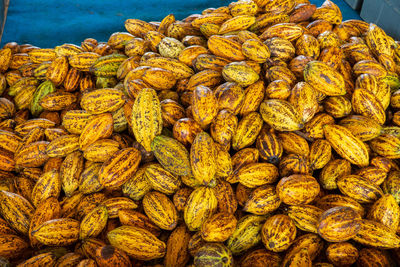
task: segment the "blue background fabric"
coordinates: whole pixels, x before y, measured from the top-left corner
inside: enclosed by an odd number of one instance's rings
[[[80,44],[84,39],[89,37],[106,42],[113,32],[126,31],[124,27],[124,21],[129,18],[135,18],[147,21],[159,21],[167,15],[173,13],[177,19],[182,19],[191,14],[199,13],[209,7],[218,7],[230,4],[231,0],[113,0],[64,0],[60,1],[44,0],[11,0],[4,31],[0,46],[10,41],[14,41],[20,44],[27,43],[44,48],[51,48],[64,43]],[[342,11],[344,19],[360,19],[359,15],[342,0],[332,0],[339,6]],[[319,7],[323,0],[310,0]]]

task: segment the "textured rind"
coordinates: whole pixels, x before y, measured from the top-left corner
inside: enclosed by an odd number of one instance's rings
[[[79,234],[79,228],[80,222],[76,220],[67,218],[63,218],[59,219],[55,219],[47,221],[37,228],[32,231],[33,237],[37,239],[40,243],[51,246],[64,246],[69,245],[74,243],[78,240]]]
[[[151,152],[151,144],[155,136],[160,135],[162,130],[163,124],[161,113],[161,106],[155,90],[145,88],[140,91],[138,95],[132,108],[132,129],[136,139],[147,151]]]
[[[188,150],[179,142],[175,139],[162,135],[161,135],[154,138],[151,145],[153,153],[159,162],[165,169],[169,171],[173,174],[181,176],[184,175],[191,175],[191,170]]]
[[[129,255],[140,260],[148,260],[160,258],[164,257],[166,250],[166,244],[155,237],[153,234],[146,230],[139,228],[131,226],[121,226],[107,233],[107,237],[111,245],[115,247],[120,249],[125,252]]]
[[[341,156],[353,164],[363,167],[369,165],[369,154],[366,146],[361,140],[356,137],[346,128],[342,126],[336,125],[324,125],[324,131],[325,137],[335,151]]]
[[[342,75],[338,72],[324,63],[317,61],[312,61],[307,64],[304,70],[304,80],[309,84],[316,90],[321,92],[329,96],[343,95],[346,93],[344,79]]]
[[[138,167],[141,160],[141,154],[137,149],[133,148],[126,148],[119,151],[113,155],[110,159],[103,163],[102,167],[100,170],[99,181],[104,187],[114,188],[118,187],[123,184],[130,179],[132,175],[136,172]]]
[[[215,212],[217,208],[217,203],[218,201],[214,193],[213,189],[205,187],[198,187],[191,193],[187,201],[186,206],[184,210],[184,220],[190,231],[195,231],[200,229],[205,220],[211,216]]]

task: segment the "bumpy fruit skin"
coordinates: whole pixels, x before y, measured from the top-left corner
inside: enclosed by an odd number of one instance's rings
[[[201,234],[203,239],[208,242],[223,242],[227,240],[232,234],[236,228],[237,220],[232,214],[221,213],[217,213],[206,220],[203,224],[201,228]]]
[[[151,151],[151,143],[156,135],[161,134],[162,127],[161,104],[154,89],[146,89],[141,90],[138,95],[132,108],[132,129],[136,139],[147,151]]]
[[[193,119],[197,121],[203,128],[210,124],[218,113],[217,104],[217,100],[211,89],[202,85],[195,87],[193,92],[192,101],[192,109]]]
[[[340,243],[334,243],[329,245],[326,251],[327,257],[329,261],[336,265],[349,265],[354,264],[359,256],[359,252],[357,248],[352,245],[351,243],[346,242],[342,242]]]
[[[225,58],[229,60],[236,61],[240,61],[245,59],[245,56],[243,55],[241,47],[239,43],[229,39],[223,36],[214,35],[209,38],[207,43],[208,47],[213,54],[217,56]]]
[[[167,249],[166,254],[164,260],[164,265],[168,266],[172,265],[183,266],[189,261],[190,257],[189,253],[188,248],[189,241],[191,237],[190,233],[185,225],[180,225],[173,231],[168,239],[167,244]]]
[[[241,262],[241,266],[246,267],[250,267],[254,266],[258,267],[265,266],[271,266],[276,267],[280,266],[280,264],[282,260],[278,253],[276,253],[269,251],[265,249],[258,249],[253,251],[244,257]]]
[[[364,245],[368,246],[372,246],[376,248],[387,249],[397,248],[400,247],[400,239],[395,232],[388,227],[378,222],[364,219],[361,222],[361,226],[359,231],[353,239],[357,242]]]
[[[263,122],[259,114],[255,112],[251,112],[243,117],[239,122],[237,126],[236,130],[232,138],[232,145],[233,149],[238,150],[246,147],[252,145],[255,141],[262,127]]]
[[[178,220],[178,215],[175,207],[170,199],[165,195],[159,192],[154,191],[146,194],[143,200],[143,207],[146,214],[153,223],[162,229],[167,230],[173,230],[177,226]]]
[[[155,156],[161,165],[167,170],[176,175],[191,175],[191,169],[188,151],[181,143],[174,139],[163,135],[161,135],[154,138],[151,146]]]
[[[367,218],[380,222],[385,225],[392,229],[393,231],[397,231],[400,219],[400,208],[395,199],[391,194],[385,194],[373,204],[368,213]]]
[[[103,163],[102,167],[99,172],[99,181],[104,187],[115,188],[119,187],[123,184],[137,171],[139,164],[141,160],[141,154],[137,149],[133,148],[126,148],[119,151],[113,155],[110,159]]]
[[[304,80],[309,84],[316,90],[321,92],[329,96],[335,96],[344,95],[346,92],[345,87],[345,83],[342,75],[338,72],[326,64],[322,62],[316,61],[310,61],[306,66],[304,70]]]
[[[282,178],[279,182],[276,189],[279,197],[284,204],[291,205],[307,204],[311,202],[316,198],[320,191],[320,187],[318,183],[314,177],[307,175],[298,174],[294,174],[287,177]]]
[[[360,229],[361,216],[354,210],[348,207],[334,207],[324,212],[321,216],[319,220],[318,227],[318,233],[326,240],[330,242],[341,242],[346,241],[350,239],[356,235]]]
[[[187,201],[186,206],[184,210],[184,220],[190,231],[195,231],[200,229],[205,220],[211,216],[216,211],[217,207],[217,203],[218,201],[213,190],[213,189],[206,187],[202,186],[195,189],[190,195]]]
[[[307,267],[354,266],[390,266],[400,260],[400,166],[397,161],[400,155],[400,44],[374,24],[353,19],[344,21],[339,7],[329,0],[318,7],[307,0],[240,0],[217,8],[209,8],[180,20],[170,13],[160,21],[125,20],[125,32],[114,32],[105,43],[87,37],[80,45],[64,44],[51,49],[10,42],[0,49],[0,202],[0,265],[37,266],[176,266]]]
[[[259,187],[252,191],[247,200],[244,206],[243,210],[250,213],[257,215],[265,215],[278,209],[281,203],[281,201],[278,196],[276,192],[275,188],[269,185],[265,185]]]
[[[374,184],[368,179],[358,175],[344,175],[337,180],[337,185],[339,189],[343,194],[352,198],[358,202],[362,204],[363,203],[372,203],[378,199],[383,196],[383,191],[378,185]]]
[[[351,163],[357,165],[361,167],[366,167],[369,163],[369,154],[366,145],[359,139],[354,136],[349,130],[342,126],[336,125],[324,125],[324,131],[325,137],[332,147],[338,154]]]
[[[111,245],[122,250],[131,256],[141,260],[148,260],[160,258],[164,256],[166,252],[166,244],[155,237],[153,234],[146,230],[139,228],[131,226],[121,226],[107,233],[107,237]]]
[[[263,243],[267,249],[276,252],[280,252],[284,251],[289,248],[289,247],[293,242],[296,236],[297,231],[294,222],[286,215],[274,215],[266,220],[263,226],[261,234]]]
[[[314,233],[318,233],[318,229],[317,228],[319,219],[323,212],[323,210],[315,206],[311,205],[292,205],[288,207],[287,206],[286,213],[294,222],[297,228],[303,231]]]
[[[192,144],[190,152],[190,161],[192,169],[192,173],[197,182],[203,185],[208,185],[214,177],[216,173],[217,166],[216,165],[217,153],[214,142],[211,136],[204,132],[200,132],[195,138]]]
[[[194,257],[194,262],[195,266],[219,266],[228,267],[233,266],[233,257],[231,251],[224,245],[220,243],[208,243],[201,247],[197,252]]]
[[[0,211],[2,216],[9,224],[13,228],[22,234],[27,235],[29,231],[29,226],[31,218],[34,212],[34,208],[30,202],[21,196],[17,194],[1,190],[0,193]]]
[[[29,248],[29,244],[22,238],[16,235],[6,234],[0,236],[0,256],[6,258],[10,259],[14,258],[18,258],[25,250]]]
[[[281,131],[293,131],[300,130],[304,127],[304,123],[302,121],[300,116],[294,107],[288,102],[284,100],[274,99],[270,99],[261,103],[260,108],[260,113],[264,121],[276,130]]]
[[[62,218],[60,219],[54,219],[46,222],[41,225],[37,228],[32,231],[33,237],[37,239],[40,243],[51,246],[64,246],[69,245],[74,243],[78,240],[79,236],[79,228],[80,224],[77,220],[66,218]]]

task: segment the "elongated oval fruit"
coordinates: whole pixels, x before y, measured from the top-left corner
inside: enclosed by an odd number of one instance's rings
[[[165,69],[170,71],[174,74],[176,79],[183,79],[191,77],[194,73],[194,71],[188,66],[182,62],[179,61],[173,58],[159,57],[151,57],[151,58],[144,60],[143,59],[140,63],[141,66],[146,66]]]
[[[377,265],[390,266],[390,261],[388,253],[384,250],[379,249],[375,248],[362,248],[359,252],[357,263],[361,266],[372,266]]]
[[[74,134],[81,134],[83,130],[87,124],[93,117],[93,115],[88,112],[84,110],[70,110],[66,112],[65,113],[63,117],[62,125],[69,133]]]
[[[114,123],[112,115],[109,113],[103,113],[92,118],[86,125],[83,129],[80,135],[79,140],[80,149],[85,152],[86,148],[98,140],[110,137],[113,131],[113,123]]]
[[[277,180],[279,175],[277,167],[270,163],[253,163],[245,165],[241,168],[237,172],[234,176],[234,179],[238,181],[245,186],[250,188],[254,188],[265,184],[269,184],[273,183]]]
[[[318,234],[326,240],[330,242],[343,242],[348,240],[352,238],[357,234],[360,229],[361,217],[356,211],[349,207],[334,207],[324,212],[321,216],[319,220],[318,227]]]
[[[205,127],[211,123],[218,112],[218,107],[217,100],[211,89],[205,86],[200,85],[196,87],[193,91],[192,100],[192,111],[193,119],[197,121],[202,127]]]
[[[320,169],[324,167],[331,159],[331,155],[332,155],[331,151],[331,147],[328,141],[324,140],[315,140],[312,144],[310,149],[309,160],[311,168],[316,169]]]
[[[100,168],[99,182],[105,187],[112,188],[116,188],[120,186],[130,179],[132,175],[136,172],[138,167],[141,160],[141,155],[140,151],[134,148],[126,148],[119,151],[113,155],[110,159],[103,163],[101,170]]]
[[[77,99],[75,95],[71,93],[67,92],[58,91],[51,93],[50,93],[44,96],[40,99],[39,104],[44,110],[51,111],[60,111],[64,109],[74,103]]]
[[[33,96],[32,102],[30,104],[30,109],[31,113],[35,116],[37,116],[43,111],[43,107],[39,104],[42,98],[51,93],[55,92],[56,90],[54,83],[49,80],[47,80],[39,85],[36,90]]]
[[[348,242],[342,242],[338,243],[334,243],[329,245],[326,250],[326,253],[328,260],[338,266],[350,265],[354,264],[357,260],[359,253],[356,247],[350,243]]]
[[[195,138],[192,144],[190,152],[190,161],[192,169],[192,173],[194,177],[199,183],[204,185],[208,185],[214,177],[216,173],[217,166],[216,165],[217,153],[214,142],[210,135],[204,132],[200,132]]]
[[[40,226],[32,231],[32,235],[41,243],[50,246],[66,246],[74,243],[78,240],[79,236],[79,232],[80,222],[76,220],[68,218],[62,218],[60,219],[55,219],[48,221],[44,223]]]
[[[154,191],[146,194],[143,199],[143,208],[146,214],[153,223],[162,229],[167,230],[173,230],[177,226],[178,220],[178,214],[175,207],[170,199],[166,195],[159,192]]]
[[[224,36],[214,35],[208,39],[207,43],[208,47],[213,54],[217,56],[225,58],[229,60],[237,61],[244,60],[245,56],[243,55],[240,43],[234,41]]]
[[[337,187],[337,179],[342,176],[345,175],[351,174],[351,165],[349,161],[342,159],[335,159],[337,160],[332,160],[325,165],[320,173],[319,180],[321,184],[322,187],[329,190],[336,189]]]
[[[79,235],[80,239],[87,239],[85,238],[95,237],[101,233],[101,232],[105,227],[107,223],[108,217],[107,207],[104,205],[100,205],[87,214],[82,220],[80,224],[80,230]]]
[[[281,131],[293,131],[300,130],[304,127],[304,123],[302,122],[301,118],[293,106],[288,102],[284,100],[276,99],[268,99],[261,103],[260,108],[260,113],[264,121],[276,130]]]
[[[265,215],[274,211],[280,207],[281,201],[278,196],[274,187],[269,185],[265,185],[259,187],[252,191],[244,206],[243,210],[250,213],[257,215]]]
[[[191,169],[189,157],[189,154],[185,146],[173,138],[161,135],[154,138],[151,147],[154,154],[157,159],[162,166],[168,171],[175,175],[183,176],[191,174]]]
[[[352,239],[363,245],[375,247],[376,248],[387,249],[400,248],[400,237],[396,233],[396,232],[392,230],[388,227],[379,222],[363,219],[360,224],[361,224],[360,229],[354,238]]]
[[[232,149],[239,150],[248,146],[252,145],[255,141],[261,130],[263,122],[259,113],[255,112],[251,112],[244,116],[239,122],[235,132],[234,133],[232,139]]]
[[[101,77],[111,77],[116,75],[118,69],[121,64],[127,58],[126,56],[121,54],[113,53],[113,54],[100,57],[92,64],[89,70],[94,73],[94,75]]]
[[[123,251],[110,245],[106,245],[96,249],[94,258],[96,262],[98,267],[115,266],[127,267],[131,266],[131,261],[128,255]]]
[[[378,199],[383,196],[383,192],[381,188],[377,185],[373,183],[368,179],[358,175],[346,175],[338,178],[337,183],[339,189],[343,194],[348,196],[354,199],[360,203],[372,203]]]
[[[132,108],[132,129],[136,139],[147,151],[151,152],[151,144],[155,136],[161,134],[162,126],[161,105],[155,90],[145,88],[140,91],[138,95]]]
[[[255,246],[261,242],[261,230],[265,221],[265,216],[250,215],[246,215],[239,220],[237,224],[236,229],[227,241],[227,246],[232,252],[235,255],[239,254]]]
[[[241,265],[243,267],[252,267],[256,266],[259,267],[266,266],[277,267],[281,266],[282,259],[280,255],[277,253],[270,251],[267,250],[263,248],[258,249],[254,250],[242,258]]]
[[[316,198],[320,191],[320,187],[316,179],[309,175],[298,174],[294,174],[287,177],[282,178],[277,185],[276,189],[279,197],[283,203],[291,205],[307,204],[311,202]]]
[[[0,236],[0,257],[8,259],[17,258],[24,252],[29,248],[29,244],[22,238],[16,235],[7,234],[3,234],[1,235]]]
[[[172,232],[168,239],[167,244],[167,249],[166,254],[164,260],[164,266],[185,266],[190,259],[190,255],[188,250],[188,246],[191,236],[190,232],[185,225],[180,225]]]
[[[297,233],[296,227],[293,221],[286,215],[279,214],[268,218],[263,226],[261,234],[263,243],[267,249],[276,252],[280,252],[284,251],[289,248],[294,241]]]
[[[304,71],[304,80],[309,84],[316,90],[325,94],[329,96],[337,96],[346,94],[345,84],[343,76],[338,72],[334,69],[323,62],[317,61],[311,61],[305,66]]]
[[[355,200],[354,199],[347,196],[336,194],[329,194],[317,200],[315,205],[323,210],[327,210],[334,207],[343,206],[349,207],[356,211],[360,214],[361,217],[364,217],[365,212],[363,206]]]
[[[140,167],[132,177],[122,185],[122,191],[125,195],[134,200],[138,200],[142,199],[144,195],[152,189],[152,187],[145,175],[146,167]]]
[[[118,211],[118,217],[121,222],[122,225],[126,225],[133,226],[145,229],[149,231],[155,235],[155,236],[159,236],[160,234],[160,228],[153,223],[146,215],[137,211],[128,209],[122,209]]]
[[[383,134],[379,136],[370,141],[370,146],[373,151],[379,155],[390,159],[395,159],[400,158],[400,139],[397,137],[393,135],[387,134]]]
[[[84,160],[81,152],[75,151],[77,152],[70,153],[64,160],[61,165],[60,170],[60,178],[63,190],[67,196],[71,196],[75,190],[79,187],[79,178],[83,170],[84,166]]]
[[[399,225],[400,219],[400,208],[395,199],[391,194],[385,194],[373,204],[368,213],[366,218],[376,221],[380,222],[385,225],[392,229],[392,230],[396,232]]]
[[[129,209],[131,210],[137,208],[137,204],[132,200],[126,197],[113,197],[107,199],[102,202],[102,205],[106,206],[107,210],[108,218],[112,219],[117,218],[118,218],[118,214],[120,210]]]
[[[203,224],[201,228],[201,235],[204,240],[208,242],[223,242],[227,240],[232,234],[236,228],[237,220],[232,214],[222,213],[217,213],[206,220]]]
[[[1,190],[0,193],[0,213],[5,220],[7,221],[10,226],[19,232],[25,235],[28,235],[30,222],[32,216],[34,212],[34,208],[28,200],[19,195],[14,193]]]
[[[166,250],[166,244],[160,240],[155,237],[152,233],[144,229],[132,226],[121,226],[107,233],[107,237],[111,245],[115,247],[120,249],[136,259],[143,260],[150,260],[164,257]]]
[[[104,89],[99,89],[89,92],[83,94],[80,103],[81,107],[85,110],[92,114],[98,114],[106,112],[113,112],[117,110],[122,107],[125,102],[125,98],[123,92],[117,89],[109,88],[102,88]]]
[[[238,84],[243,87],[249,86],[253,84],[259,80],[259,76],[257,72],[248,64],[245,62],[233,62],[228,64],[224,67],[222,71],[222,75],[226,81],[230,82],[234,82]]]
[[[324,133],[327,140],[338,154],[351,163],[357,165],[361,167],[366,167],[369,163],[369,154],[366,146],[361,140],[357,138],[346,128],[342,126],[336,125],[324,125]]]
[[[354,112],[370,118],[376,121],[381,125],[385,123],[386,119],[385,109],[383,107],[381,103],[372,92],[362,88],[358,88],[353,92],[352,99],[352,105]]]
[[[109,139],[102,139],[93,143],[87,147],[83,154],[83,157],[87,160],[94,162],[103,162],[107,161],[110,157],[120,149],[120,144],[116,141]]]
[[[179,188],[181,184],[181,182],[179,178],[167,171],[159,164],[151,164],[146,167],[145,176],[147,180],[152,187],[153,189],[165,194],[169,195],[175,193]]]
[[[374,120],[368,117],[363,116],[359,115],[352,115],[342,119],[339,123],[339,125],[343,126],[350,130],[354,136],[358,138],[362,141],[368,141],[377,137],[381,134],[382,130],[382,126]]]
[[[214,193],[213,189],[202,186],[204,187],[199,187],[194,190],[190,195],[187,201],[184,211],[184,220],[190,231],[195,231],[200,229],[205,220],[211,216],[215,211],[217,207],[217,203],[218,201]]]
[[[31,218],[29,230],[29,237],[31,245],[31,246],[35,247],[39,245],[41,243],[35,238],[34,238],[32,234],[33,230],[37,228],[45,222],[50,220],[59,218],[61,214],[61,208],[60,204],[56,198],[52,197],[50,197],[40,203],[37,207],[34,213]]]
[[[323,210],[315,206],[311,205],[292,205],[288,207],[285,210],[287,214],[294,222],[297,228],[303,231],[314,233],[318,234],[318,222],[320,217],[323,212]]]
[[[27,168],[32,167],[39,167],[45,164],[49,158],[48,154],[46,152],[49,142],[43,141],[38,141],[25,146],[15,154],[15,165]]]
[[[194,262],[195,266],[212,266],[233,267],[233,259],[231,251],[224,245],[220,243],[205,243],[197,252],[194,256]]]
[[[46,148],[46,152],[49,157],[64,157],[73,152],[74,152],[79,149],[79,136],[75,135],[63,135],[58,138],[52,141],[48,144]]]
[[[61,188],[61,181],[60,177],[59,172],[55,170],[51,170],[51,171],[44,173],[39,179],[36,183],[35,186],[32,191],[32,203],[36,206],[38,206],[40,202],[50,197],[53,197],[58,198],[60,194]]]

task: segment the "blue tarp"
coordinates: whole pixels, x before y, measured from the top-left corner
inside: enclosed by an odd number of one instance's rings
[[[101,41],[107,41],[112,32],[125,31],[124,21],[129,18],[136,18],[148,21],[158,21],[172,12],[179,20],[193,13],[199,13],[207,7],[217,7],[227,5],[233,1],[225,0],[145,0],[140,1],[134,0],[85,0],[65,0],[61,1],[37,0],[11,0],[6,23],[2,39],[1,46],[8,42],[13,41],[20,43],[29,43],[43,48],[52,47],[65,43],[80,44],[85,38],[91,37]],[[359,15],[354,11],[342,0],[333,0],[341,8],[344,19],[356,18],[360,19]],[[324,1],[318,0],[310,0],[319,6]]]

